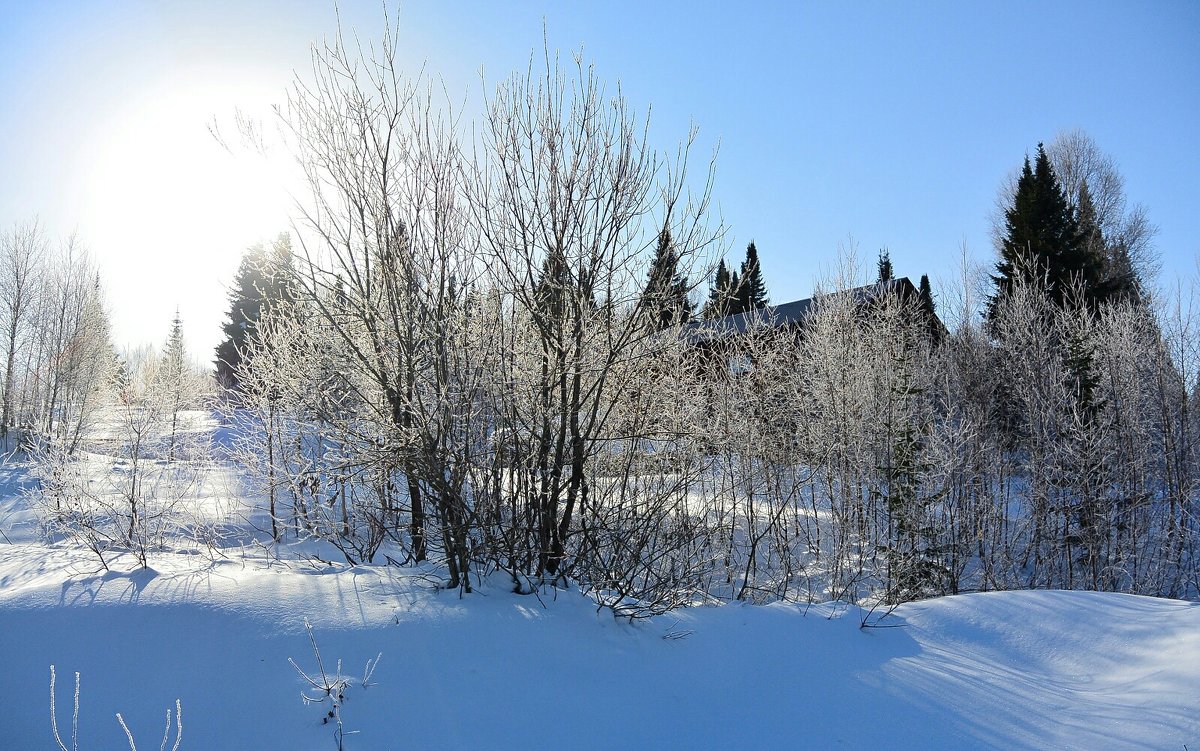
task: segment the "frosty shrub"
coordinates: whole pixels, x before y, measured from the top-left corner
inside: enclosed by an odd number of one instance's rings
[[[131,360],[131,371],[119,399],[105,406],[86,438],[74,449],[58,440],[47,441],[32,455],[35,477],[40,481],[34,497],[44,530],[51,539],[72,539],[95,554],[106,570],[110,554],[131,553],[142,568],[146,566],[150,552],[167,546],[170,538],[184,532],[183,499],[195,493],[204,477],[209,438],[207,432],[187,429],[185,409],[196,397],[183,394],[177,375],[164,374],[162,364],[150,352],[139,353]]]
[[[292,658],[287,659],[307,686],[300,694],[305,705],[316,705],[325,712],[321,723],[334,725],[334,738],[338,751],[344,751],[345,736],[355,733],[344,728],[343,713],[347,690],[355,685],[354,678],[342,675],[342,660],[338,660],[332,674],[327,672],[311,624],[305,618],[305,627],[317,667],[315,671],[306,671]],[[371,680],[382,656],[380,652],[374,659],[366,662],[362,676],[357,685],[364,690],[371,685]]]

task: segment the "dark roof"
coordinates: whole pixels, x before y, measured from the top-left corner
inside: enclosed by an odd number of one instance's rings
[[[752,327],[762,327],[777,328],[789,325],[799,325],[811,313],[818,296],[811,297],[774,306],[769,305],[759,310],[728,316],[720,319],[695,321],[686,327],[688,340],[697,343],[746,333]],[[896,290],[903,294],[916,294],[917,290],[906,276],[884,282],[879,282],[851,289],[847,292],[858,302],[868,302],[886,291]]]

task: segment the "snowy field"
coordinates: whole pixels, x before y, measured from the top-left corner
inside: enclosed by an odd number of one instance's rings
[[[346,749],[872,748],[877,749],[1200,749],[1200,604],[1122,595],[1048,591],[972,594],[905,605],[885,616],[841,604],[703,607],[629,624],[571,590],[516,596],[499,577],[465,598],[437,588],[436,572],[384,566],[343,567],[314,560],[312,546],[231,545],[218,552],[194,546],[152,555],[147,571],[120,557],[104,572],[87,552],[42,541],[20,489],[28,479],[9,462],[0,472],[0,748],[51,749],[49,665],[57,666],[57,722],[69,749],[74,672],[82,674],[78,747],[86,751],[129,747],[114,714],[121,711],[141,750],[159,747],[165,711],[179,698],[183,708],[183,749],[337,749],[329,700],[306,704],[300,695],[315,692],[288,660],[312,676],[319,668],[303,624],[310,621],[328,674],[340,661],[348,681],[340,708]],[[191,505],[213,503],[212,515],[232,527],[246,509],[213,489],[221,474],[215,470]],[[366,664],[383,654],[366,687],[361,684]]]

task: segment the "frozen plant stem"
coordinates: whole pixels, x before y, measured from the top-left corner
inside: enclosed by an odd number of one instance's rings
[[[68,751],[60,736],[57,724],[56,713],[56,703],[55,688],[56,678],[55,665],[50,665],[50,706],[52,729],[56,743],[61,751]],[[76,671],[75,678],[74,705],[72,718],[71,751],[77,751],[77,731],[78,725],[80,674]]]
[[[80,674],[75,672],[75,689],[72,722],[71,746],[69,750],[61,738],[57,723],[56,708],[56,674],[55,665],[50,665],[50,714],[53,737],[60,751],[78,751],[78,722],[80,698]],[[178,698],[175,703],[175,714],[176,736],[170,751],[179,751],[182,739],[182,715],[181,702]],[[126,737],[131,751],[137,751],[135,740],[121,713],[117,713],[116,718]],[[159,751],[166,751],[170,738],[172,719],[172,713],[169,708],[166,712],[166,722],[163,736]]]

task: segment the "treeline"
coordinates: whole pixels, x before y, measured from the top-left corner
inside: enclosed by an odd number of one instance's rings
[[[351,563],[373,560],[384,545],[400,560],[443,564],[449,586],[469,591],[475,574],[506,571],[519,591],[570,578],[621,612],[647,612],[716,598],[880,599],[893,602],[941,593],[1013,587],[1080,587],[1194,598],[1197,594],[1197,355],[1188,315],[1156,316],[1137,272],[1149,243],[1143,214],[1126,210],[1118,189],[1099,212],[1090,187],[1060,179],[1043,149],[1016,181],[1000,234],[1004,250],[985,318],[970,301],[971,279],[960,286],[964,301],[946,336],[931,336],[932,293],[901,295],[885,280],[865,289],[850,275],[830,283],[800,328],[779,328],[752,314],[767,299],[753,245],[736,284],[726,268],[709,297],[710,313],[752,311],[748,334],[699,342],[689,325],[692,283],[722,235],[707,219],[709,179],[698,195],[686,191],[687,142],[678,161],[664,161],[646,144],[644,123],[583,68],[516,76],[496,88],[482,121],[464,129],[396,70],[391,37],[367,66],[337,42],[316,51],[312,81],[294,91],[282,122],[314,192],[293,249],[285,237],[243,265],[222,367],[235,392],[244,441],[236,454],[269,500],[274,538],[317,536],[335,545]]]
[[[100,276],[95,265],[74,234],[55,246],[37,221],[25,221],[0,233],[0,325],[2,329],[3,379],[0,388],[0,450],[11,450],[32,435],[52,436],[72,448],[77,445],[90,416],[99,405],[103,388],[114,382],[118,360],[111,341]]]
[[[26,220],[0,232],[0,331],[2,335],[3,371],[0,387],[0,453],[52,441],[73,453],[101,413],[117,403],[127,405],[149,400],[170,401],[184,382],[189,395],[179,409],[200,407],[202,398],[214,392],[184,349],[182,323],[177,312],[160,352],[149,346],[122,352],[113,343],[103,284],[99,268],[76,234],[54,244],[38,220]]]

